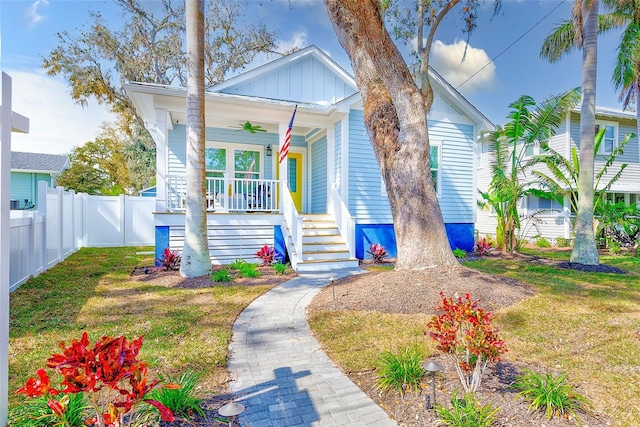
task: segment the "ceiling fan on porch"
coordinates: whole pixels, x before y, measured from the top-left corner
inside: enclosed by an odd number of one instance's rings
[[[236,130],[240,131],[247,131],[253,134],[257,132],[267,132],[267,130],[262,128],[260,125],[252,125],[248,120],[247,122],[238,124],[241,127]]]

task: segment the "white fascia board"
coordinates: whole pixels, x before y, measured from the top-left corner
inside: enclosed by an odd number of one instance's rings
[[[493,130],[496,126],[458,91],[454,88],[441,76],[436,72],[433,68],[429,67],[429,76],[431,84],[444,95],[447,99],[451,103],[474,121],[480,129],[487,130]]]

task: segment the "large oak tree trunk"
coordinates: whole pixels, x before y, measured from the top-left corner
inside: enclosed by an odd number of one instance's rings
[[[583,0],[585,5],[583,11],[583,35],[582,92],[583,96],[581,110],[580,134],[580,166],[577,214],[576,223],[576,239],[571,255],[571,262],[589,265],[598,265],[599,259],[593,226],[594,211],[594,145],[595,123],[596,85],[597,46],[597,19],[599,4],[599,0]]]
[[[187,108],[186,153],[187,157],[186,172],[187,190],[185,220],[185,235],[184,246],[180,268],[180,274],[184,277],[199,277],[211,274],[211,262],[209,254],[205,205],[205,131],[204,114],[205,110],[204,99],[204,7],[203,0],[186,0],[186,6],[188,79],[187,84]]]
[[[340,42],[350,57],[364,104],[364,118],[386,187],[394,223],[398,251],[396,269],[421,269],[446,265],[458,265],[449,244],[431,175],[426,113],[429,108],[410,74],[407,66],[385,28],[379,9],[379,0],[324,0]]]

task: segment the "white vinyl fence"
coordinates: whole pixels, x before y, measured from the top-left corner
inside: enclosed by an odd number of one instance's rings
[[[10,225],[10,291],[14,290],[32,276],[36,276],[64,259],[82,247],[154,246],[154,222],[155,198],[150,197],[114,196],[94,196],[65,191],[61,188],[48,188],[46,182],[38,182],[38,211],[12,211]]]

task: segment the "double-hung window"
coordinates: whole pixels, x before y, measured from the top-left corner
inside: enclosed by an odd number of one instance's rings
[[[617,134],[618,132],[617,123],[609,122],[597,121],[595,131],[596,134],[604,128],[604,133],[602,141],[599,150],[598,154],[611,154],[617,146]]]

